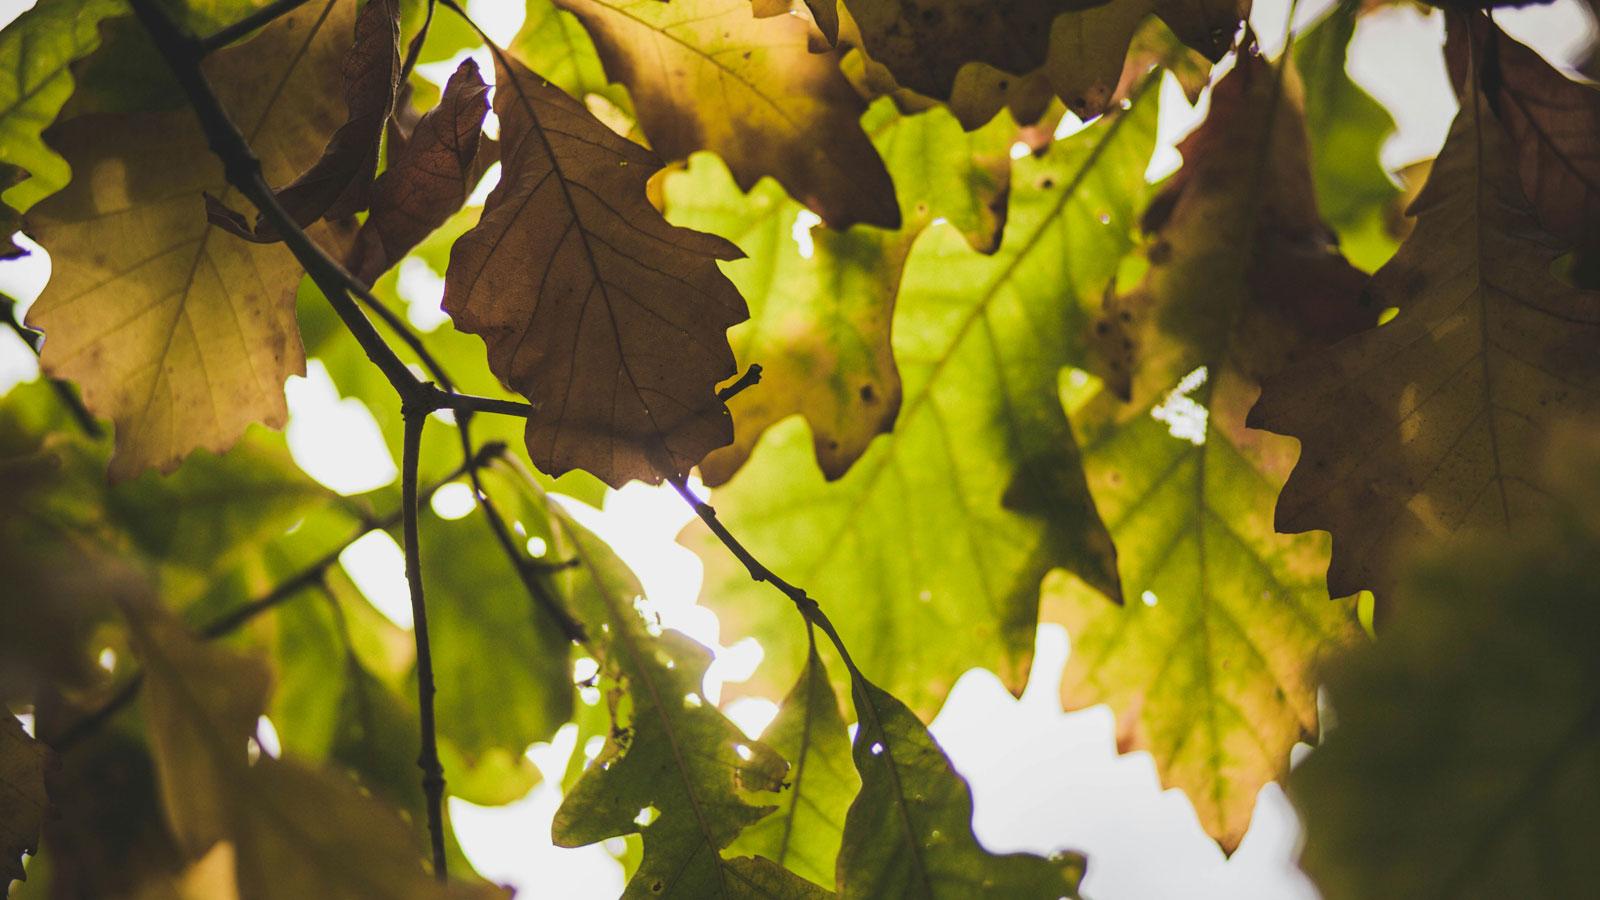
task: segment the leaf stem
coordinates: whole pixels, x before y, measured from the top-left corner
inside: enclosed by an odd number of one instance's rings
[[[429,410],[407,405],[403,407],[404,429],[402,468],[402,509],[406,572],[413,615],[421,741],[417,763],[423,774],[422,783],[427,805],[428,822],[435,877],[442,882],[447,879],[442,805],[445,782],[438,754],[434,709],[435,688],[420,559],[418,492],[417,475],[421,441]]]

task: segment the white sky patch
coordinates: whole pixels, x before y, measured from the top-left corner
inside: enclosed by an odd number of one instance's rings
[[[1053,140],[1063,140],[1083,130],[1089,125],[1068,109],[1059,120],[1053,135]]]
[[[1147,183],[1156,183],[1178,169],[1182,163],[1182,157],[1176,148],[1178,143],[1203,121],[1209,108],[1209,89],[1203,93],[1195,104],[1191,105],[1180,83],[1169,70],[1163,73],[1159,91],[1159,104],[1156,145],[1145,173]]]
[[[523,25],[526,15],[525,5],[521,3],[508,3],[503,0],[469,0],[467,6],[469,15],[494,43],[503,46],[509,45]],[[441,9],[436,11],[436,15],[450,15],[449,11]]]
[[[405,572],[404,553],[387,531],[375,530],[364,535],[348,546],[340,555],[340,563],[369,603],[398,627],[409,630],[413,627],[413,618]]]
[[[442,486],[433,494],[430,503],[435,514],[446,520],[456,520],[464,517],[472,512],[476,505],[476,500],[471,486],[461,482],[453,482]]]
[[[289,376],[285,386],[290,417],[286,430],[287,443],[295,463],[310,476],[326,487],[346,496],[362,493],[394,483],[399,473],[376,421],[364,403],[354,398],[341,398],[323,363],[315,358],[307,362],[307,376]]]
[[[756,740],[776,717],[779,711],[778,704],[769,699],[756,697],[742,697],[731,702],[721,710],[725,716],[735,724],[752,740]]]
[[[282,752],[280,736],[273,722],[267,716],[263,715],[258,718],[255,737],[257,743],[262,753],[270,758],[278,758]]]
[[[802,209],[797,214],[791,231],[791,235],[796,244],[800,257],[810,260],[814,254],[814,243],[812,235],[812,228],[822,222],[820,216],[808,209]]]
[[[488,195],[499,183],[502,172],[502,162],[496,161],[488,168],[480,181],[466,201],[465,206],[483,206],[486,202]]]
[[[50,274],[51,266],[49,256],[36,244],[18,231],[13,238],[19,246],[32,251],[29,255],[0,264],[0,291],[16,301],[15,315],[19,321],[24,321],[27,311],[42,290]],[[36,354],[20,337],[7,328],[0,331],[0,396],[8,392],[17,385],[34,381],[41,375]]]
[[[415,257],[407,257],[400,264],[397,285],[398,294],[407,304],[406,317],[412,326],[425,333],[433,331],[450,319],[442,308],[445,281],[427,262]]]
[[[1024,142],[1018,141],[1011,146],[1009,153],[1012,160],[1019,160],[1029,155],[1032,151],[1028,144]]]
[[[1207,367],[1200,366],[1184,377],[1150,413],[1153,418],[1166,424],[1172,436],[1202,447],[1206,440],[1208,410],[1188,395],[1206,383],[1208,375]]]
[[[1145,590],[1141,595],[1141,602],[1148,607],[1153,607],[1157,605],[1158,601],[1158,597],[1153,591]]]

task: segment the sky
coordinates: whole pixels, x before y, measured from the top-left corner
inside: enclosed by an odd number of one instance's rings
[[[1101,900],[1183,897],[1193,900],[1309,900],[1318,894],[1293,863],[1303,834],[1292,808],[1276,784],[1261,790],[1249,833],[1231,859],[1224,859],[1181,792],[1162,789],[1148,753],[1116,754],[1112,713],[1104,706],[1063,714],[1056,691],[1070,644],[1063,628],[1046,624],[1039,631],[1032,681],[1021,699],[1012,698],[993,674],[975,668],[960,679],[931,729],[974,791],[976,834],[993,852],[1080,850],[1091,859],[1084,894]],[[576,731],[567,725],[552,743],[530,747],[529,756],[549,777],[521,800],[500,808],[481,808],[452,799],[450,813],[463,849],[482,875],[519,888],[519,898],[616,898],[623,886],[622,871],[604,845],[559,849],[549,843],[550,821],[561,799],[557,786]],[[722,646],[716,616],[696,603],[702,572],[697,558],[673,540],[692,513],[671,491],[634,484],[608,494],[602,511],[570,500],[572,513],[609,542],[639,575],[664,625],[684,631],[717,651],[705,692],[715,702],[722,684],[748,678],[760,662],[760,647],[749,638]],[[1442,16],[1393,5],[1361,18],[1351,48],[1349,74],[1392,112],[1399,126],[1380,157],[1390,171],[1436,154],[1455,109],[1441,54],[1428,51],[1443,40]],[[340,398],[325,370],[313,359],[306,376],[288,379],[288,441],[295,461],[315,479],[345,494],[392,484],[398,472],[370,414],[358,399]],[[1594,25],[1578,0],[1558,0],[1553,5],[1497,13],[1501,26],[1557,63],[1576,61],[1595,35]],[[349,548],[340,560],[372,603],[405,627],[410,625],[401,551],[389,535],[376,531]],[[1170,75],[1163,86],[1159,147],[1148,174],[1158,179],[1179,165],[1176,143],[1203,117],[1206,98],[1191,108]],[[427,331],[444,321],[438,305],[444,282],[423,263],[405,263],[399,287],[414,326]],[[39,250],[30,257],[0,265],[0,291],[30,303],[48,279],[48,256]],[[38,376],[37,364],[21,340],[0,332],[0,393]],[[493,38],[506,43],[521,24],[522,4],[477,0],[468,7]],[[1289,0],[1257,0],[1251,21],[1265,51],[1275,54],[1282,45]],[[730,718],[755,737],[777,711],[772,701],[744,697],[723,706]],[[477,515],[467,491],[444,490],[431,501],[442,516]],[[1330,4],[1325,0],[1302,0],[1294,12],[1297,25],[1313,22]],[[796,221],[796,253],[808,251],[811,220]],[[8,21],[32,3],[0,0],[0,22]],[[423,74],[443,82],[455,61],[425,67]],[[485,57],[481,69],[490,78],[494,68]]]

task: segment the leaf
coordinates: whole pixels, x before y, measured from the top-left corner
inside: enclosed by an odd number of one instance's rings
[[[1307,823],[1303,864],[1328,900],[1390,896],[1581,896],[1593,890],[1587,863],[1597,835],[1594,808],[1600,800],[1600,673],[1591,643],[1600,610],[1593,573],[1600,560],[1600,496],[1593,469],[1597,446],[1592,430],[1568,437],[1540,478],[1559,497],[1545,513],[1508,534],[1494,530],[1458,537],[1431,551],[1402,577],[1394,612],[1376,642],[1339,659],[1324,673],[1339,725],[1289,779],[1290,796]]]
[[[865,106],[839,72],[834,55],[809,52],[807,24],[791,16],[756,18],[747,0],[676,0],[668,5],[650,0],[557,0],[581,19],[595,40],[608,74],[627,85],[637,104],[640,125],[657,152],[667,159],[682,159],[697,149],[711,149],[726,161],[741,189],[749,190],[762,175],[771,175],[836,230],[860,223],[896,229],[901,223],[893,182],[857,121]]]
[[[465,59],[449,79],[438,107],[424,114],[398,152],[392,145],[389,165],[372,187],[371,211],[356,237],[347,259],[350,271],[369,286],[461,208],[474,185],[482,123],[488,110],[487,89],[473,60]]]
[[[1600,252],[1600,147],[1593,137],[1600,132],[1600,89],[1567,78],[1531,49],[1505,34],[1487,16],[1447,10],[1446,58],[1462,101],[1472,93],[1469,56],[1481,61],[1479,78],[1485,101],[1509,139],[1512,160],[1523,190],[1543,230],[1569,244]]]
[[[1367,288],[1373,308],[1399,307],[1391,322],[1348,339],[1267,382],[1250,424],[1300,438],[1303,454],[1279,501],[1276,526],[1285,531],[1328,530],[1334,535],[1328,586],[1336,595],[1370,587],[1382,614],[1389,609],[1398,558],[1410,544],[1470,527],[1516,527],[1541,515],[1550,495],[1536,467],[1546,431],[1558,420],[1600,412],[1600,359],[1592,352],[1600,338],[1600,292],[1573,289],[1550,273],[1550,263],[1564,251],[1561,242],[1541,229],[1519,185],[1505,132],[1487,111],[1487,99],[1475,91],[1465,99],[1423,191],[1410,208],[1416,228]]]
[[[492,370],[506,383],[536,405],[525,435],[534,464],[553,477],[580,467],[616,488],[632,478],[659,483],[664,468],[685,471],[711,450],[731,440],[731,423],[714,387],[735,373],[724,330],[747,316],[743,301],[714,264],[738,256],[737,248],[719,238],[669,226],[645,198],[645,183],[660,166],[653,154],[607,130],[575,101],[512,59],[497,56],[495,110],[501,122],[502,179],[487,199],[482,220],[452,247],[443,305],[459,329],[484,337]]]
[[[1379,151],[1396,126],[1388,112],[1346,75],[1346,57],[1361,5],[1355,0],[1342,0],[1321,23],[1294,43],[1294,57],[1306,83],[1305,111],[1307,132],[1316,138],[1311,154],[1317,204],[1328,224],[1339,234],[1341,251],[1364,271],[1374,270],[1390,258],[1396,243],[1392,232],[1400,216],[1400,192],[1379,163]]]
[[[36,853],[49,801],[46,791],[45,776],[50,757],[49,750],[25,732],[21,723],[7,712],[0,715],[0,885],[14,879],[27,880],[21,861],[22,855]]]
[[[378,160],[380,142],[385,124],[394,108],[401,64],[399,53],[399,11],[395,0],[367,0],[355,22],[355,43],[345,57],[342,68],[344,98],[348,118],[332,133],[318,161],[287,186],[274,190],[275,197],[294,222],[303,228],[323,218],[333,221],[347,218],[367,208]],[[211,223],[247,240],[264,241],[282,240],[276,229],[259,214],[253,229],[241,228],[239,215],[230,211],[212,212]]]
[[[700,687],[711,653],[679,632],[649,628],[635,605],[642,592],[634,576],[607,547],[555,505],[546,505],[556,558],[578,561],[553,578],[591,637],[589,648],[600,661],[604,690],[612,695],[614,723],[605,748],[566,795],[551,828],[557,846],[575,847],[626,834],[642,833],[644,856],[623,897],[822,897],[827,893],[763,858],[725,859],[721,853],[745,827],[774,811],[771,805],[755,805],[754,798],[766,801],[781,785],[789,766],[771,748],[749,739],[704,698]]]
[[[170,473],[192,449],[226,450],[252,421],[281,427],[286,417],[283,379],[304,369],[291,298],[300,270],[286,248],[252,246],[206,227],[202,192],[230,198],[221,166],[210,153],[192,113],[182,110],[158,114],[110,114],[79,117],[56,128],[49,139],[80,175],[68,188],[28,211],[29,230],[51,254],[54,274],[29,314],[29,323],[48,335],[40,364],[53,376],[76,381],[88,408],[116,424],[117,450],[109,467],[114,480],[126,479],[149,467]],[[280,18],[249,43],[217,53],[205,66],[217,92],[262,159],[268,179],[281,179],[312,164],[323,137],[336,126],[338,111],[322,89],[337,76],[354,11],[352,4],[328,0]]]
[[[1020,76],[981,65],[971,65],[959,74],[949,102],[952,110],[967,128],[989,120],[999,108],[1009,107],[1020,122],[1032,122],[1042,115],[1052,94],[1061,98],[1071,112],[1086,120],[1108,111],[1144,78],[1153,64],[1167,65],[1194,94],[1209,80],[1210,65],[1230,50],[1239,25],[1249,14],[1250,0],[1111,0],[1104,4],[1059,15],[1051,28],[1048,56],[1042,68]]]
[[[730,850],[765,857],[818,884],[833,885],[846,814],[861,785],[851,763],[849,734],[825,666],[813,647],[801,676],[784,700],[775,719],[762,734],[762,741],[790,763],[785,786],[778,796],[778,810],[744,830]]]
[[[729,338],[740,366],[762,365],[762,383],[727,402],[734,419],[734,445],[714,452],[701,465],[702,477],[712,486],[726,482],[745,461],[766,429],[797,412],[811,423],[817,460],[827,478],[841,477],[877,434],[890,430],[902,401],[899,374],[891,352],[889,327],[904,262],[918,236],[937,217],[946,217],[979,251],[992,252],[997,246],[1009,177],[1009,148],[1017,130],[1007,116],[968,136],[943,110],[901,117],[885,99],[868,110],[868,128],[901,184],[902,227],[894,233],[864,225],[842,232],[802,224],[803,208],[772,181],[762,181],[749,195],[741,194],[726,170],[706,155],[692,158],[686,172],[669,175],[664,190],[666,215],[676,224],[734,238],[749,257],[722,266],[752,307],[752,320],[735,327]],[[810,252],[796,247],[799,235]]]
[[[1322,653],[1359,635],[1353,601],[1331,602],[1325,586],[1328,542],[1320,536],[1287,537],[1272,531],[1271,509],[1295,453],[1292,442],[1243,427],[1260,379],[1292,360],[1376,320],[1359,293],[1366,278],[1338,256],[1315,208],[1296,78],[1247,53],[1213,90],[1209,116],[1180,147],[1186,163],[1149,207],[1144,224],[1152,230],[1148,274],[1133,294],[1116,302],[1096,330],[1116,322],[1133,346],[1129,402],[1121,402],[1110,385],[1073,413],[1091,491],[1117,545],[1124,608],[1080,587],[1058,588],[1045,608],[1068,628],[1073,647],[1060,690],[1068,710],[1107,702],[1117,713],[1120,751],[1149,750],[1165,784],[1187,792],[1206,831],[1230,854],[1245,834],[1261,786],[1287,773],[1292,746],[1318,736],[1316,685],[1309,669]]]
[[[573,689],[567,639],[557,622],[532,600],[491,532],[482,510],[475,509],[461,520],[446,521],[427,511],[421,514],[423,560],[438,693],[436,703],[439,732],[450,738],[470,764],[492,755],[500,765],[532,770],[523,755],[531,744],[547,740],[572,716]]]
[[[33,177],[15,185],[8,179],[3,185],[6,204],[24,212],[37,201],[65,186],[72,176],[67,162],[42,141],[40,134],[55,119],[75,87],[70,64],[94,51],[100,42],[100,20],[126,14],[128,8],[116,0],[57,0],[34,6],[0,31],[0,163],[20,168]]]
[[[1148,190],[1143,177],[1156,134],[1156,92],[1146,89],[1132,108],[1014,164],[1004,238],[993,256],[976,254],[953,227],[930,227],[909,255],[897,303],[892,345],[906,389],[894,432],[878,437],[844,477],[828,483],[812,461],[812,440],[794,419],[768,430],[748,464],[712,498],[726,524],[763,562],[819,599],[857,659],[918,714],[930,719],[959,675],[975,665],[990,668],[1019,694],[1026,680],[1034,644],[1040,582],[1052,568],[1067,567],[1116,594],[1115,552],[1086,493],[1074,440],[1059,399],[1060,369],[1082,355],[1081,333],[1122,256],[1133,248],[1134,220]],[[737,690],[776,695],[787,689],[804,663],[807,645],[793,627],[792,611],[772,601],[765,587],[752,582],[700,525],[692,523],[679,540],[697,551],[706,565],[704,596],[729,636],[758,635],[766,652],[762,667]]]
[[[173,621],[152,610],[131,605],[127,607],[132,640],[146,672],[142,700],[147,714],[163,803],[179,845],[194,860],[222,841],[234,848],[240,893],[245,900],[317,896],[445,897],[448,890],[424,874],[416,843],[400,818],[338,775],[324,776],[297,763],[264,757],[250,765],[245,747],[270,693],[270,676],[262,663],[217,646],[196,643]]]
[[[580,102],[584,102],[589,95],[599,95],[632,116],[633,107],[626,88],[609,81],[593,40],[575,15],[557,6],[553,0],[527,0],[524,24],[508,49],[514,57]]]
[[[859,31],[864,50],[892,73],[899,84],[932,98],[949,99],[959,69],[968,62],[979,61],[1014,74],[1023,74],[1043,64],[1049,44],[1052,22],[1063,12],[1093,6],[1104,0],[1007,0],[998,4],[977,0],[919,0],[905,4],[894,0],[845,0]]]
[[[993,855],[979,844],[971,826],[973,810],[970,788],[912,710],[855,672],[853,694],[859,724],[853,746],[853,758],[862,780],[861,790],[848,811],[838,869],[841,899],[893,897],[961,898],[983,896],[1053,899],[1075,897],[1086,866],[1082,855],[1067,852],[1047,859],[1024,853]]]

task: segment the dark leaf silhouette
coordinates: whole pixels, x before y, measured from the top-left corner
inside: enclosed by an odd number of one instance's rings
[[[26,878],[21,859],[24,854],[36,852],[48,804],[45,779],[49,753],[45,747],[25,732],[21,723],[9,713],[0,714],[0,882]]]
[[[1289,532],[1324,528],[1334,535],[1328,587],[1336,596],[1370,588],[1384,610],[1396,581],[1396,560],[1413,542],[1470,527],[1512,528],[1539,515],[1551,496],[1536,465],[1549,427],[1565,418],[1600,413],[1600,292],[1575,289],[1551,274],[1550,265],[1565,250],[1562,242],[1541,228],[1519,180],[1513,146],[1481,90],[1466,95],[1429,180],[1410,210],[1416,229],[1367,288],[1373,308],[1400,308],[1393,322],[1356,335],[1267,381],[1250,424],[1300,438],[1302,455],[1279,500],[1276,526]]]
[[[645,184],[660,164],[651,153],[610,131],[570,97],[515,61],[499,56],[495,108],[501,123],[502,179],[487,200],[481,221],[452,248],[443,304],[459,328],[482,336],[489,348],[489,364],[505,383],[534,402],[525,437],[534,463],[552,476],[580,467],[616,487],[633,478],[659,482],[665,469],[684,473],[709,451],[731,440],[731,421],[714,388],[736,373],[725,330],[747,316],[745,304],[714,262],[741,255],[727,240],[670,226],[646,200]]]

